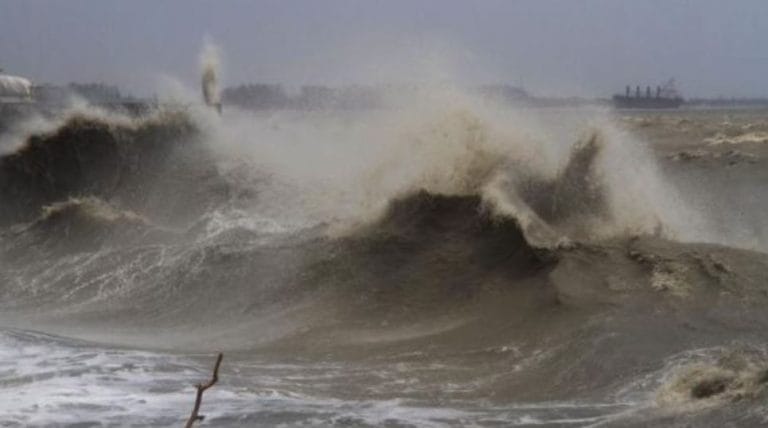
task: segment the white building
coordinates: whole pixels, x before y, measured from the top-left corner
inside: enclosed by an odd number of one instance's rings
[[[0,103],[28,102],[32,102],[32,95],[31,91],[32,85],[28,79],[21,77],[4,74],[0,74]]]

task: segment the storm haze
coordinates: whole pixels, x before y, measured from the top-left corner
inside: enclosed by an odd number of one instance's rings
[[[375,2],[343,1],[236,1],[216,2],[190,1],[82,1],[53,2],[0,0],[0,66],[8,72],[29,77],[36,82],[98,81],[117,84],[136,95],[151,95],[168,75],[193,87],[199,79],[197,59],[206,36],[217,42],[223,53],[224,83],[265,82],[289,85],[405,83],[446,80],[466,84],[505,83],[523,86],[532,93],[547,95],[607,96],[628,84],[655,85],[674,76],[686,96],[734,96],[745,97],[768,96],[768,56],[763,45],[768,35],[768,3],[757,0],[743,0],[734,4],[711,0],[687,1],[620,1],[598,0],[568,1],[399,1]]]

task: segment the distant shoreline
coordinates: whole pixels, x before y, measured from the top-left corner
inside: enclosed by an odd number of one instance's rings
[[[617,108],[610,99],[573,97],[562,98],[552,97],[536,97],[528,96],[515,99],[505,100],[489,99],[512,108],[524,108],[545,109],[589,107],[606,108],[622,112],[668,112],[692,110],[732,110],[768,108],[768,98],[700,98],[685,100],[679,108],[666,109],[644,108]],[[281,102],[235,103],[224,100],[223,109],[233,108],[243,111],[278,111],[369,110],[384,108],[386,104],[372,101],[364,102],[329,102],[317,103]],[[70,104],[29,101],[19,102],[0,102],[0,116],[9,117],[31,114],[53,115],[66,109]],[[116,111],[134,115],[140,115],[164,107],[184,107],[177,103],[165,103],[154,100],[129,99],[109,102],[93,102],[88,105],[111,111]]]

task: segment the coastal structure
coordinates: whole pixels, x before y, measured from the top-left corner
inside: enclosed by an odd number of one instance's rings
[[[26,103],[32,101],[31,89],[32,87],[31,81],[23,77],[15,76],[2,73],[0,68],[0,103]]]

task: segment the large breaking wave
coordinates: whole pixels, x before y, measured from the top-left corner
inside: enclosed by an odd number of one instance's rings
[[[257,117],[234,111],[222,117],[198,111],[163,111],[135,119],[83,112],[50,123],[47,131],[24,136],[17,149],[0,157],[0,288],[4,325],[131,346],[194,351],[223,350],[346,360],[374,358],[446,360],[480,368],[451,381],[471,388],[466,393],[495,400],[565,400],[614,394],[623,399],[648,392],[650,383],[660,381],[658,405],[736,396],[748,387],[751,399],[763,396],[761,369],[752,349],[746,381],[737,367],[713,377],[690,368],[711,360],[687,352],[747,342],[755,349],[764,346],[767,258],[760,253],[695,242],[718,240],[707,232],[707,218],[688,209],[658,170],[651,154],[599,112],[579,112],[548,120],[453,99],[384,112],[352,113],[280,113]],[[682,377],[669,378],[673,367]]]

